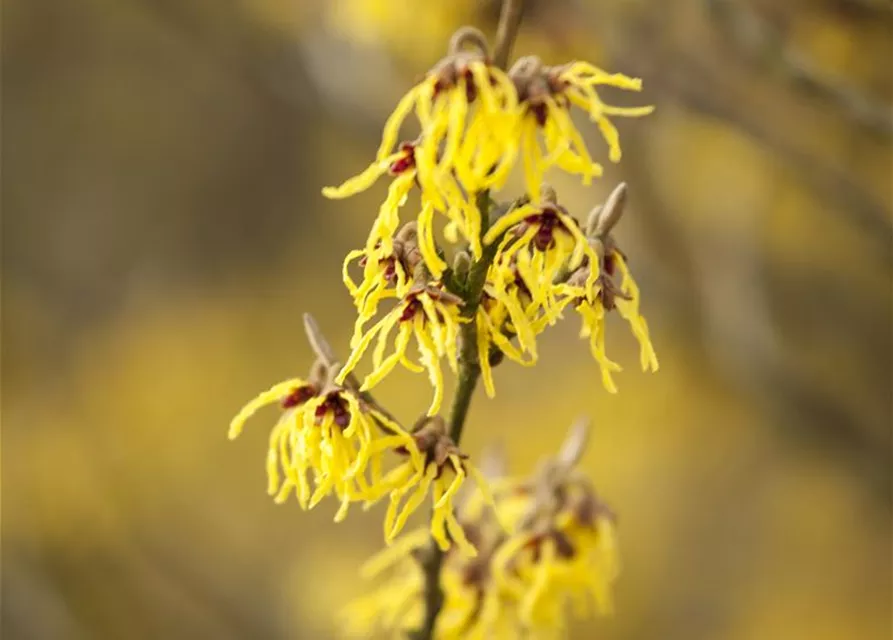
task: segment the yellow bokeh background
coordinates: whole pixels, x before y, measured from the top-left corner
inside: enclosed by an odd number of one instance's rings
[[[496,0],[238,0],[18,0],[5,3],[3,19],[2,460],[2,632],[7,638],[336,638],[339,608],[364,589],[355,568],[382,544],[381,508],[332,524],[336,506],[325,502],[309,514],[266,498],[264,460],[269,415],[258,419],[235,444],[226,440],[228,420],[244,401],[275,381],[304,373],[311,358],[301,327],[301,313],[312,311],[343,354],[352,325],[351,304],[339,280],[342,255],[362,242],[385,187],[342,203],[325,202],[319,190],[360,170],[375,151],[381,124],[403,91],[438,59],[452,30],[468,22],[495,33]],[[644,78],[642,96],[611,95],[616,102],[657,104],[648,119],[618,123],[625,157],[591,188],[559,175],[550,177],[570,210],[581,217],[622,179],[630,188],[629,208],[617,234],[638,279],[662,369],[655,376],[637,372],[637,346],[618,318],[609,322],[609,349],[624,366],[617,397],[605,393],[573,317],[544,336],[537,368],[499,367],[495,401],[476,395],[462,448],[474,455],[493,442],[505,446],[513,473],[527,473],[581,413],[593,417],[594,437],[583,463],[618,516],[624,568],[614,617],[578,624],[574,638],[724,640],[885,640],[893,636],[893,529],[891,525],[891,229],[893,221],[893,12],[885,0],[530,0],[515,53],[536,52],[551,64],[578,57]],[[421,377],[399,374],[383,383],[377,397],[407,423],[427,407],[430,392]],[[596,131],[586,131],[593,151],[605,155]]]

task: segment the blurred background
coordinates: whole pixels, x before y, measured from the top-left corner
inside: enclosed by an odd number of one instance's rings
[[[228,420],[246,399],[278,380],[305,373],[310,361],[299,314],[312,311],[344,354],[353,316],[339,273],[342,255],[361,244],[386,185],[344,203],[325,202],[319,190],[357,172],[372,159],[384,119],[403,91],[443,54],[450,32],[468,22],[495,33],[497,0],[12,0],[3,6],[2,461],[2,629],[4,638],[336,638],[339,607],[365,589],[354,573],[361,560],[382,545],[380,508],[333,526],[333,503],[303,514],[295,503],[277,507],[265,494],[264,455],[274,411],[259,418],[235,444],[226,440]],[[506,444],[513,472],[524,473],[558,444],[575,415],[593,415],[596,436],[583,462],[618,515],[624,564],[615,617],[579,625],[577,639],[889,639],[891,606],[891,223],[893,219],[893,4],[885,0],[530,0],[516,53],[537,52],[550,64],[580,58],[645,79],[643,95],[604,95],[616,103],[658,105],[647,120],[619,121],[624,159],[591,188],[554,175],[562,200],[581,217],[622,179],[630,184],[630,205],[617,236],[639,281],[662,370],[653,376],[638,372],[636,344],[617,317],[609,325],[609,349],[625,367],[617,397],[604,392],[573,317],[545,335],[538,368],[500,367],[494,402],[478,393],[463,448],[473,454],[494,441]],[[430,394],[422,378],[402,373],[384,383],[377,396],[407,422],[426,407]],[[606,157],[596,131],[586,128],[593,153]]]

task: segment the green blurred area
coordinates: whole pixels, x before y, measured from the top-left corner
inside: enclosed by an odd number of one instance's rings
[[[225,440],[229,417],[253,394],[278,380],[304,373],[311,359],[299,322],[304,310],[316,315],[344,354],[353,314],[340,278],[341,258],[362,242],[385,186],[343,203],[326,202],[318,192],[363,168],[375,151],[381,124],[403,91],[443,53],[445,38],[464,22],[495,32],[496,1],[331,0],[152,0],[17,0],[3,10],[2,457],[2,629],[4,638],[327,638],[335,635],[338,608],[363,590],[355,567],[382,544],[381,508],[331,524],[336,504],[302,513],[296,504],[276,507],[263,491],[268,414],[234,444]],[[891,638],[891,294],[893,11],[886,0],[530,0],[516,53],[539,52],[548,63],[580,58],[645,79],[642,100],[658,107],[648,119],[619,123],[624,159],[591,189],[552,175],[563,201],[581,217],[622,179],[630,185],[630,206],[617,235],[643,290],[643,306],[663,366],[653,377],[636,371],[636,345],[620,321],[609,323],[609,348],[626,367],[617,397],[604,392],[573,317],[545,335],[537,368],[499,367],[495,401],[476,396],[463,447],[474,455],[491,442],[503,443],[518,474],[558,444],[575,415],[592,415],[596,437],[583,463],[618,514],[624,564],[615,617],[579,626],[577,639],[882,639]],[[382,384],[379,398],[408,423],[427,406],[429,391],[421,378],[403,374]],[[591,147],[604,156],[596,131],[587,131]]]

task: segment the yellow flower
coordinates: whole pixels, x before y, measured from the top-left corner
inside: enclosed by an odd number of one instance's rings
[[[392,241],[390,251],[385,251],[380,240],[371,251],[367,248],[350,252],[343,261],[342,278],[353,300],[358,313],[355,325],[355,330],[350,344],[353,348],[362,337],[365,324],[376,315],[381,300],[397,297],[402,298],[410,291],[412,284],[412,274],[422,257],[418,249],[417,223],[413,221],[404,225]],[[363,279],[358,286],[350,276],[350,266],[355,260],[363,270]]]
[[[520,152],[522,156],[528,194],[533,197],[538,193],[544,172],[552,166],[582,177],[584,185],[603,172],[601,165],[593,161],[581,135],[570,117],[569,108],[573,105],[583,109],[597,125],[609,148],[609,157],[612,162],[620,162],[621,152],[617,131],[608,116],[638,117],[652,113],[653,107],[622,108],[605,105],[594,89],[601,84],[636,91],[641,91],[641,80],[618,74],[610,74],[588,63],[574,62],[555,67],[544,66],[534,55],[518,59],[508,74],[517,87],[519,102],[523,111],[519,126]]]
[[[588,424],[579,422],[571,431],[560,453],[547,461],[529,478],[491,478],[491,485],[480,483],[470,492],[464,492],[456,510],[454,528],[446,527],[461,551],[462,538],[474,546],[476,555],[446,552],[439,576],[444,601],[432,636],[438,640],[512,640],[519,637],[557,640],[566,637],[570,612],[576,617],[590,616],[593,602],[598,613],[611,612],[611,587],[619,572],[613,514],[597,497],[588,479],[573,468],[587,442]],[[425,585],[420,559],[429,532],[419,528],[394,540],[390,547],[373,556],[361,570],[364,578],[380,580],[373,593],[349,605],[347,619],[353,633],[389,637],[418,628],[423,618]],[[462,460],[442,437],[444,423],[432,421],[413,433],[421,451],[428,453],[440,449],[442,465],[449,467]],[[426,488],[409,496],[415,509],[424,497]],[[392,505],[386,520],[390,523],[404,516]],[[438,475],[430,470],[437,465],[430,462],[424,476],[436,483]],[[499,474],[490,463],[489,475]],[[453,487],[444,481],[445,493]]]
[[[640,346],[640,364],[643,371],[658,371],[659,363],[651,341],[646,321],[639,311],[640,292],[626,264],[624,255],[609,240],[602,268],[603,272],[596,280],[594,285],[590,286],[591,276],[588,264],[572,275],[567,284],[557,286],[558,290],[566,296],[565,301],[572,303],[582,320],[580,337],[589,339],[591,353],[600,366],[603,385],[611,394],[618,392],[611,373],[620,371],[622,367],[607,356],[605,348],[605,313],[616,308],[628,323]],[[611,279],[617,270],[622,275],[619,288]]]
[[[440,574],[440,583],[445,600],[436,625],[434,637],[440,640],[477,638],[483,640],[493,637],[508,640],[517,637],[516,628],[518,617],[507,610],[498,620],[507,629],[505,633],[492,635],[495,626],[489,618],[486,624],[480,624],[479,616],[482,587],[487,581],[489,558],[493,545],[505,537],[500,527],[487,527],[490,511],[482,511],[476,507],[474,519],[469,519],[466,507],[470,492],[463,492],[464,498],[457,510],[460,516],[451,516],[451,524],[446,527],[458,545],[447,547]],[[352,602],[345,611],[349,636],[388,637],[417,628],[422,623],[424,580],[419,558],[432,533],[428,528],[419,528],[395,538],[388,547],[372,556],[360,569],[362,578],[378,582],[372,593]],[[492,505],[492,497],[480,479],[472,493],[477,505]],[[472,536],[482,555],[476,554],[474,548],[463,549],[459,544],[468,544],[468,536]],[[446,466],[455,464],[447,457]],[[435,536],[440,539],[445,535],[441,532]]]
[[[385,574],[387,579],[379,580],[375,589],[368,594],[351,602],[343,611],[344,631],[346,636],[355,638],[392,637],[397,633],[417,627],[422,618],[422,603],[421,596],[424,586],[424,578],[420,567],[413,556],[427,543],[429,536],[427,529],[421,528],[403,535],[368,560],[360,569],[361,577],[367,580],[376,579]]]
[[[598,613],[604,614],[612,612],[610,588],[619,573],[614,527],[611,517],[599,516],[589,523],[578,522],[571,514],[563,514],[556,519],[557,526],[545,532],[533,532],[520,534],[506,541],[495,554],[492,562],[495,581],[507,600],[515,599],[519,603],[518,615],[523,625],[530,631],[547,630],[562,632],[566,629],[567,603],[572,603],[576,617],[588,617],[591,613],[590,601],[594,601]]]
[[[406,93],[386,122],[377,156],[380,161],[389,156],[398,139],[400,127],[414,110],[421,127],[421,154],[435,173],[435,182],[440,183],[444,176],[456,174],[467,193],[500,185],[505,182],[517,146],[513,134],[518,113],[515,88],[504,72],[490,63],[487,42],[478,30],[466,27],[457,31],[451,41],[448,55],[437,64],[423,80]]]
[[[620,288],[624,295],[616,298],[615,303],[617,309],[620,314],[628,323],[640,346],[640,363],[643,370],[655,372],[659,369],[659,363],[650,338],[646,320],[639,312],[640,294],[639,289],[633,278],[622,253],[615,250],[611,256],[611,261],[621,273],[621,279]],[[607,272],[612,273],[613,266]]]
[[[487,284],[475,318],[478,354],[485,391],[490,398],[495,397],[495,387],[492,370],[493,349],[503,354],[513,361],[524,366],[533,366],[537,360],[537,355],[535,338],[538,327],[542,327],[545,323],[532,322],[524,308],[520,298],[520,287],[513,285],[494,287]],[[517,347],[511,342],[512,337],[517,337],[519,343]]]
[[[349,179],[337,187],[326,187],[321,191],[325,197],[332,199],[343,199],[364,191],[370,187],[383,175],[387,173],[395,177],[389,187],[387,198],[382,204],[367,241],[366,251],[371,254],[379,247],[385,254],[391,254],[393,238],[399,225],[399,209],[405,202],[418,176],[418,158],[417,145],[410,143],[403,143],[397,151],[374,162],[360,174]]]
[[[560,312],[556,295],[555,279],[563,269],[576,270],[587,257],[592,264],[597,264],[597,256],[576,220],[568,214],[564,208],[557,204],[555,193],[551,188],[544,186],[541,190],[541,204],[526,204],[511,210],[497,220],[485,234],[484,244],[489,245],[499,241],[495,262],[502,266],[502,274],[517,273],[532,301],[533,305],[546,311],[550,321],[554,321]],[[594,269],[589,285],[593,283],[598,274]]]
[[[435,212],[439,212],[447,218],[452,229],[459,232],[469,241],[473,254],[479,258],[481,254],[480,235],[481,215],[474,201],[469,199],[453,175],[440,178],[435,184],[433,170],[433,162],[425,157],[419,144],[404,142],[397,151],[380,160],[375,161],[360,174],[349,179],[337,187],[327,187],[322,190],[324,196],[331,199],[344,199],[368,189],[383,175],[388,174],[395,177],[389,187],[387,197],[380,207],[367,240],[365,251],[369,254],[379,251],[389,255],[393,250],[393,239],[400,222],[399,210],[406,201],[414,185],[419,184],[421,188],[422,211],[418,217],[418,231],[433,242],[433,218]],[[424,256],[430,270],[437,275],[447,266],[430,253]]]
[[[353,601],[343,610],[347,637],[366,638],[393,638],[419,627],[423,618],[423,601],[424,579],[421,568],[415,556],[427,541],[429,535],[427,529],[418,529],[396,539],[391,546],[372,556],[361,569],[362,578],[376,580],[376,584],[369,594]],[[436,624],[434,636],[437,640],[511,640],[520,637],[521,630],[517,608],[510,602],[500,602],[500,608],[486,607],[487,616],[481,616],[483,597],[492,603],[495,599],[481,592],[477,559],[468,560],[455,554],[448,554],[445,558],[440,577],[440,585],[444,595],[444,603]]]
[[[501,187],[511,170],[518,148],[516,132],[519,115],[515,87],[504,72],[490,63],[486,40],[478,30],[465,28],[458,31],[451,42],[449,54],[401,99],[385,125],[376,160],[366,170],[337,187],[322,189],[327,198],[345,198],[367,189],[386,172],[395,177],[367,242],[367,251],[379,244],[388,253],[390,239],[399,224],[398,210],[415,183],[420,185],[423,205],[418,228],[424,239],[430,236],[434,212],[447,216],[451,230],[460,232],[468,241],[475,258],[481,257],[480,232],[482,219],[472,195],[480,190]],[[416,141],[397,144],[402,124],[415,111],[422,132]],[[434,251],[423,256],[436,277],[446,266]]]
[[[598,255],[578,223],[558,203],[554,190],[544,185],[541,190],[541,201],[538,205],[526,204],[512,209],[496,220],[484,237],[485,245],[497,245],[495,258],[488,272],[481,303],[476,313],[478,352],[485,389],[491,397],[495,394],[490,356],[497,350],[513,361],[528,367],[537,361],[536,336],[562,317],[563,310],[572,300],[565,295],[567,288],[560,283],[570,272],[586,270],[585,286],[594,287],[598,274]],[[518,347],[511,343],[512,338],[518,338]]]
[[[458,242],[460,234],[467,241],[474,257],[478,259],[482,256],[481,233],[481,213],[473,199],[467,197],[454,178],[450,177],[440,182],[442,198],[437,193],[423,187],[421,195],[422,209],[417,219],[420,244],[423,258],[429,270],[435,278],[439,278],[447,266],[445,262],[438,254],[434,238],[434,229],[435,213],[441,213],[447,220],[444,230],[444,237],[451,242]]]
[[[456,373],[458,369],[456,346],[458,342],[459,324],[464,321],[460,316],[462,300],[444,290],[437,284],[412,289],[387,315],[369,329],[357,342],[349,358],[335,381],[340,384],[357,365],[377,336],[377,341],[373,353],[373,371],[364,378],[361,390],[371,389],[383,379],[399,364],[414,372],[427,371],[435,392],[428,414],[432,416],[436,415],[442,403],[443,391],[443,373],[439,361],[445,357],[451,370]],[[419,366],[408,359],[407,353],[413,336],[419,352]],[[391,335],[397,328],[393,352],[385,358]]]
[[[573,604],[575,617],[591,616],[590,603],[594,600],[598,613],[609,613],[611,609],[611,586],[619,573],[613,514],[597,497],[587,477],[571,468],[581,453],[586,437],[581,441],[572,434],[557,457],[546,462],[532,478],[524,482],[510,481],[502,486],[509,491],[495,493],[501,521],[510,523],[511,534],[501,540],[490,559],[491,591],[498,594],[501,601],[517,605],[517,615],[524,629],[536,638],[547,632],[562,637],[566,628],[567,604]]]
[[[621,371],[622,367],[606,355],[605,338],[605,309],[601,297],[597,297],[594,301],[590,302],[581,296],[575,308],[582,320],[580,337],[589,340],[590,348],[593,357],[599,365],[601,373],[603,386],[609,393],[617,393],[617,386],[613,379],[612,373]]]
[[[406,293],[410,284],[401,261],[378,250],[370,254],[366,249],[350,252],[345,259],[343,269],[343,279],[353,299],[359,315],[355,322],[355,331],[350,343],[353,348],[362,336],[362,330],[366,323],[376,315],[379,303],[383,300],[394,297],[400,297]],[[364,272],[363,280],[359,286],[349,276],[349,265],[357,259]]]
[[[472,557],[477,554],[474,546],[468,541],[463,528],[456,517],[454,499],[469,475],[474,479],[485,503],[493,504],[486,482],[476,469],[460,451],[446,432],[446,425],[441,417],[425,417],[411,435],[414,449],[425,460],[423,465],[418,464],[418,457],[410,450],[397,449],[398,453],[410,453],[406,461],[387,473],[370,496],[372,502],[387,493],[390,499],[384,522],[385,541],[390,544],[403,529],[408,519],[422,505],[430,490],[433,506],[430,527],[431,536],[443,551],[450,550],[453,541],[465,556]]]
[[[246,421],[258,410],[270,404],[278,404],[284,409],[271,433],[267,458],[268,490],[278,503],[284,502],[293,489],[302,509],[314,508],[324,497],[334,493],[341,503],[334,520],[343,520],[352,501],[367,501],[379,490],[382,482],[381,458],[387,450],[401,449],[409,452],[411,463],[421,468],[421,460],[412,437],[395,422],[378,410],[366,405],[351,391],[324,383],[325,377],[316,366],[310,382],[299,378],[284,381],[261,393],[247,404],[231,422],[229,436],[232,440],[240,434]]]
[[[490,90],[481,91],[481,104],[470,119],[455,160],[451,169],[466,192],[473,193],[486,189],[499,190],[503,188],[513,168],[520,148],[518,134],[521,114],[514,85],[505,73],[496,68],[471,65],[471,70],[477,87],[492,86]]]
[[[433,225],[434,217],[434,209],[430,202],[426,202],[423,206],[422,211],[418,218],[418,246],[422,257],[427,267],[431,274],[435,279],[439,279],[447,268],[447,264],[439,254],[434,236],[434,229]],[[464,228],[464,222],[455,221],[459,228]]]
[[[456,453],[452,453],[441,463],[430,459],[423,470],[416,470],[409,461],[391,471],[384,479],[383,485],[390,488],[390,499],[384,523],[385,538],[388,543],[395,538],[405,526],[407,520],[421,505],[430,491],[432,495],[433,511],[431,516],[430,533],[440,548],[446,552],[454,541],[461,551],[468,556],[474,556],[477,552],[468,540],[454,513],[453,499],[469,474],[482,484],[473,466]]]
[[[376,584],[369,594],[352,601],[343,611],[345,636],[357,638],[393,638],[419,627],[423,619],[424,576],[417,557],[429,540],[429,531],[425,528],[419,528],[398,538],[389,546],[372,556],[360,569],[361,578],[375,580]],[[481,634],[484,629],[491,629],[492,625],[485,626],[476,623],[475,612],[479,605],[479,590],[469,578],[468,566],[462,562],[462,557],[451,553],[446,556],[441,572],[440,579],[445,601],[436,625],[434,636],[437,640],[486,640],[493,638],[500,640],[514,640],[518,635],[511,633],[499,635]],[[510,616],[505,616],[504,620],[515,622]]]

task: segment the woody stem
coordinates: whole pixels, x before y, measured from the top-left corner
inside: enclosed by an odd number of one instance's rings
[[[455,444],[459,443],[470,405],[481,371],[477,348],[477,329],[475,318],[482,295],[487,273],[496,253],[497,242],[484,248],[483,256],[471,266],[466,284],[460,291],[463,302],[463,315],[469,320],[462,325],[460,336],[459,368],[457,387],[453,399],[448,424],[450,437]],[[440,582],[444,554],[432,538],[420,563],[424,574],[424,619],[420,628],[410,633],[411,640],[432,640],[437,618],[442,608],[444,597]],[[484,191],[477,196],[478,209],[482,212],[482,238],[488,226],[491,203],[488,192]]]
[[[471,266],[463,293],[463,314],[468,321],[462,325],[460,332],[459,372],[457,387],[453,399],[449,421],[450,436],[454,443],[458,445],[469,408],[471,399],[481,372],[477,348],[477,327],[475,318],[482,296],[487,273],[496,253],[497,243],[493,243],[485,248],[480,259]],[[489,224],[489,216],[492,204],[488,192],[484,191],[477,196],[477,207],[482,213],[481,238],[485,234]]]
[[[459,444],[473,394],[481,374],[480,363],[478,359],[476,313],[481,300],[488,270],[495,256],[498,243],[494,242],[484,248],[483,256],[470,267],[467,279],[458,292],[463,301],[463,314],[468,321],[461,326],[458,380],[449,418],[449,434],[454,444]],[[432,538],[420,562],[424,577],[424,616],[421,626],[409,634],[410,640],[433,640],[438,615],[443,607],[444,595],[440,583],[440,577],[444,558],[444,554]],[[520,26],[524,0],[503,0],[497,32],[497,38],[494,53],[494,64],[505,70]],[[476,204],[482,218],[481,231],[482,240],[488,228],[493,204],[488,191],[484,190],[477,195]]]
[[[494,55],[494,63],[502,69],[507,67],[512,48],[521,24],[524,0],[503,0],[497,31]]]

